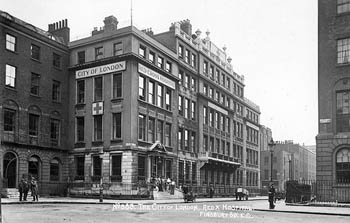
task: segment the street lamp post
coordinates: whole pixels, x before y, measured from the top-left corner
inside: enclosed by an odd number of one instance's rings
[[[271,169],[270,176],[270,183],[272,183],[273,179],[273,173],[272,175],[273,169],[273,147],[277,144],[273,141],[272,137],[270,141],[268,144],[268,145],[270,149],[270,165],[271,163],[270,171]]]

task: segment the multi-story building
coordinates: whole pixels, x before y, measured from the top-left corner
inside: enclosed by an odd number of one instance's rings
[[[72,178],[79,181],[99,181],[102,177],[104,182],[120,182],[132,184],[144,180],[149,181],[154,177],[172,178],[180,185],[227,187],[238,185],[259,188],[259,107],[244,97],[244,81],[242,77],[234,73],[224,50],[219,49],[210,41],[208,32],[206,38],[201,39],[199,30],[192,36],[192,26],[188,20],[172,24],[169,31],[155,35],[150,29],[140,31],[134,27],[117,28],[118,20],[111,15],[104,20],[105,26],[101,30],[95,29],[90,37],[71,42],[69,46],[71,50],[70,87],[75,94],[71,96],[70,121],[72,127],[69,142],[75,145],[70,158],[73,167]]]
[[[66,140],[68,136],[66,129],[68,129],[68,73],[69,53],[67,44],[69,40],[69,30],[66,20],[49,25],[49,32],[44,31],[5,12],[0,11],[0,72],[3,78],[0,79],[0,111],[1,117],[0,121],[1,159],[1,171],[4,181],[3,187],[7,189],[16,188],[20,179],[24,177],[34,177],[39,180],[42,193],[51,193],[62,192],[55,189],[59,183],[67,181],[68,171],[67,154],[69,146]]]
[[[278,142],[269,150],[261,151],[261,171],[262,175],[261,180],[261,184],[264,189],[268,188],[269,184],[272,180],[277,189],[284,191],[286,181],[291,180],[296,180],[307,183],[314,182],[316,173],[316,154],[302,146],[298,144],[296,144],[289,140],[282,142]],[[271,173],[271,151],[272,153],[272,176]]]
[[[350,17],[350,0],[339,0],[335,1],[319,0],[318,3],[318,62],[318,121],[319,130],[316,139],[317,169],[317,181],[324,181],[326,191],[321,199],[327,200],[350,201],[350,197],[343,194],[349,194],[350,190],[350,111],[349,107],[350,95],[350,66],[350,37],[349,33]]]

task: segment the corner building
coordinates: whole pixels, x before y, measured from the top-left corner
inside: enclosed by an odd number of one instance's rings
[[[244,97],[244,79],[233,71],[224,49],[220,49],[211,42],[208,33],[206,38],[200,39],[200,31],[192,34],[192,26],[188,20],[171,24],[169,31],[155,35],[151,29],[140,31],[133,26],[118,28],[118,21],[114,16],[105,17],[103,28],[94,30],[90,37],[71,42],[69,46],[71,51],[69,80],[71,92],[69,117],[71,125],[69,141],[74,147],[70,156],[71,178],[76,182],[98,182],[113,183],[114,188],[151,181],[152,177],[173,178],[177,185],[190,185],[201,194],[206,194],[208,186],[214,186],[216,195],[232,195],[235,187],[240,185],[252,190],[259,189],[260,174],[259,167],[259,107]]]
[[[318,134],[316,138],[316,179],[325,185],[323,194],[320,200],[350,202],[350,123],[350,110],[349,106],[350,96],[350,56],[350,37],[349,33],[350,17],[350,0],[338,0],[334,1],[320,0],[318,2],[318,41],[318,119]]]

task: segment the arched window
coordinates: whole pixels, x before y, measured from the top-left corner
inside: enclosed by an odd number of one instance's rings
[[[51,159],[50,166],[50,181],[59,181],[60,176],[59,172],[60,174],[60,163],[58,159],[53,159],[52,161]]]
[[[337,183],[350,183],[350,148],[343,148],[339,150],[336,155],[336,177]]]

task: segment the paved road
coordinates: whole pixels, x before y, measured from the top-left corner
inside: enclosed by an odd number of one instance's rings
[[[61,222],[93,223],[106,222],[121,222],[125,223],[140,222],[199,222],[203,223],[210,222],[242,222],[257,223],[266,222],[270,223],[277,222],[315,222],[319,223],[326,222],[338,223],[350,222],[350,217],[346,216],[337,216],[275,212],[251,211],[251,207],[255,202],[221,202],[177,204],[138,205],[129,206],[121,205],[77,204],[16,204],[3,206],[3,222],[7,223],[20,222],[52,223]]]

